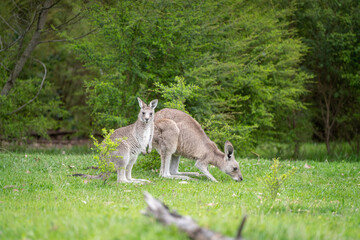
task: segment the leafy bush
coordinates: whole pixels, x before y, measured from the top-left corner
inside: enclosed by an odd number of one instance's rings
[[[168,108],[171,108],[180,110],[187,113],[185,102],[191,100],[191,98],[194,98],[194,95],[196,91],[199,87],[197,85],[191,84],[186,84],[184,77],[175,76],[175,83],[170,83],[168,87],[158,82],[155,82],[155,86],[158,88],[155,91],[159,93],[164,100],[163,105]]]
[[[155,171],[160,169],[161,163],[160,157],[158,153],[154,150],[150,153],[143,157],[139,156],[138,160],[137,161],[136,166],[144,170],[150,170]]]
[[[222,147],[227,140],[233,144],[241,148],[241,152],[247,151],[251,149],[254,142],[251,139],[251,133],[254,127],[250,126],[240,126],[236,127],[232,126],[227,122],[222,120],[215,115],[211,115],[211,117],[202,122],[202,126],[205,131],[211,140],[215,142],[218,146]]]

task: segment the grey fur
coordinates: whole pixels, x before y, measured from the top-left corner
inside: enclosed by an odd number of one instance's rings
[[[148,105],[139,98],[138,99],[140,110],[138,120],[134,123],[125,127],[120,128],[115,130],[111,137],[112,140],[125,137],[128,139],[122,141],[116,151],[112,152],[112,156],[110,160],[114,163],[117,174],[117,182],[149,182],[148,180],[142,179],[135,179],[131,177],[133,165],[136,161],[139,154],[141,153],[146,154],[146,149],[148,146],[148,152],[150,153],[152,149],[152,141],[154,129],[154,109],[156,108],[158,101],[157,99],[151,101],[149,105]],[[122,156],[120,158],[116,156]]]

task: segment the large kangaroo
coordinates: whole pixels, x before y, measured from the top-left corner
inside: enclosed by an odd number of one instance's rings
[[[149,106],[139,98],[137,98],[141,109],[138,116],[138,120],[134,123],[125,127],[120,128],[115,130],[110,139],[112,140],[120,138],[126,137],[126,140],[123,140],[116,150],[117,151],[112,152],[110,161],[114,163],[117,174],[117,182],[149,182],[148,180],[142,179],[136,179],[132,178],[131,174],[133,166],[136,161],[138,156],[142,152],[144,155],[146,152],[146,148],[148,145],[148,152],[151,152],[152,146],[152,141],[154,129],[154,109],[156,108],[158,101],[157,99],[150,102]]]
[[[242,181],[243,178],[239,168],[239,165],[234,156],[234,148],[230,142],[226,141],[224,149],[225,154],[219,150],[214,142],[210,140],[198,122],[189,115],[179,110],[165,108],[155,114],[155,122],[153,144],[155,148],[161,156],[161,163],[160,176],[168,178],[192,179],[184,175],[193,176],[199,176],[199,173],[185,172],[178,172],[179,161],[181,156],[191,159],[196,161],[195,166],[211,180],[217,182],[208,170],[208,164],[214,165],[237,181]]]

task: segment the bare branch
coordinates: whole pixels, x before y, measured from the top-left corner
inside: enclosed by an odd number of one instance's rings
[[[0,51],[1,52],[5,51],[9,49],[13,46],[15,45],[15,43],[19,41],[23,36],[24,35],[19,35],[19,37],[7,46],[5,48],[1,48]]]
[[[24,35],[28,32],[34,23],[36,18],[37,12],[38,11],[35,11],[32,17],[32,20],[31,21],[25,30],[23,34]]]
[[[19,111],[32,102],[37,98],[40,93],[40,92],[42,88],[47,75],[47,69],[45,64],[39,60],[37,59],[33,59],[38,62],[42,65],[44,69],[44,73],[42,81],[40,85],[40,87],[37,93],[33,98],[23,105],[17,109],[8,114],[9,115],[10,115]]]
[[[343,97],[341,97],[337,100],[339,101],[334,102],[334,105],[333,103],[335,109],[333,111],[331,124],[330,122],[330,128],[332,128],[336,122],[337,119],[336,118],[338,114],[342,108],[343,104]]]
[[[243,218],[238,230],[237,234],[235,238],[235,240],[241,240],[242,238],[241,236],[243,228],[247,218],[246,214]]]
[[[26,23],[30,22],[25,18],[27,17],[21,17],[21,16],[23,13],[24,16],[28,16],[29,12],[29,10],[25,8],[21,8],[16,2],[15,0],[11,0],[13,4],[18,10],[18,11],[22,13],[22,14],[17,14],[12,14],[21,22]],[[18,28],[21,29],[21,27]]]
[[[14,5],[15,5],[18,10],[26,14],[26,13],[23,9],[19,7],[17,3],[13,0],[11,0]]]
[[[169,208],[164,204],[160,201],[149,194],[145,192],[144,197],[147,204],[147,208],[144,214],[148,216],[150,215],[154,217],[158,221],[166,225],[174,225],[178,227],[182,231],[186,233],[191,239],[198,240],[234,240],[235,239],[226,236],[221,235],[221,234],[199,226],[190,216],[182,216],[175,212],[170,212]],[[238,231],[237,236],[235,240],[242,240],[241,235],[242,231],[246,218],[244,217]]]
[[[20,34],[5,20],[0,14],[0,17],[7,26],[17,34]]]
[[[41,11],[44,10],[48,10],[52,8],[60,2],[62,0],[57,0],[56,2],[49,6],[45,7],[42,8]]]
[[[77,37],[70,39],[56,39],[52,40],[40,41],[39,44],[44,43],[59,42],[68,42],[74,40],[80,39],[89,35],[99,29],[94,29],[87,33],[78,37]]]
[[[5,66],[2,62],[0,62],[1,66],[6,70],[9,72],[12,71],[10,69]]]
[[[70,23],[67,24],[63,26],[60,26],[62,27],[58,29],[60,29],[64,27],[66,27],[76,24],[82,20],[83,18],[83,16],[81,16],[79,17]]]
[[[23,33],[19,35],[19,37],[7,46],[6,47],[1,49],[0,52],[5,51],[9,49],[17,43],[18,41],[23,39],[27,33],[31,28],[35,21],[37,13],[37,11],[34,11],[34,13],[31,21]]]
[[[78,18],[81,14],[81,12],[78,13],[73,17],[63,23],[59,25],[54,27],[57,30],[62,28],[63,26],[70,25],[70,21],[71,23],[74,19]],[[54,31],[52,30],[54,29],[50,28],[46,30],[43,31]],[[71,24],[73,24],[77,22],[77,21],[73,23]]]

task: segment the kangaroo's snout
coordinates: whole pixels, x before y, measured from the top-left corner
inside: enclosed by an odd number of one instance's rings
[[[243,178],[242,176],[236,176],[238,177],[235,177],[232,179],[238,182],[240,182],[244,179]]]

